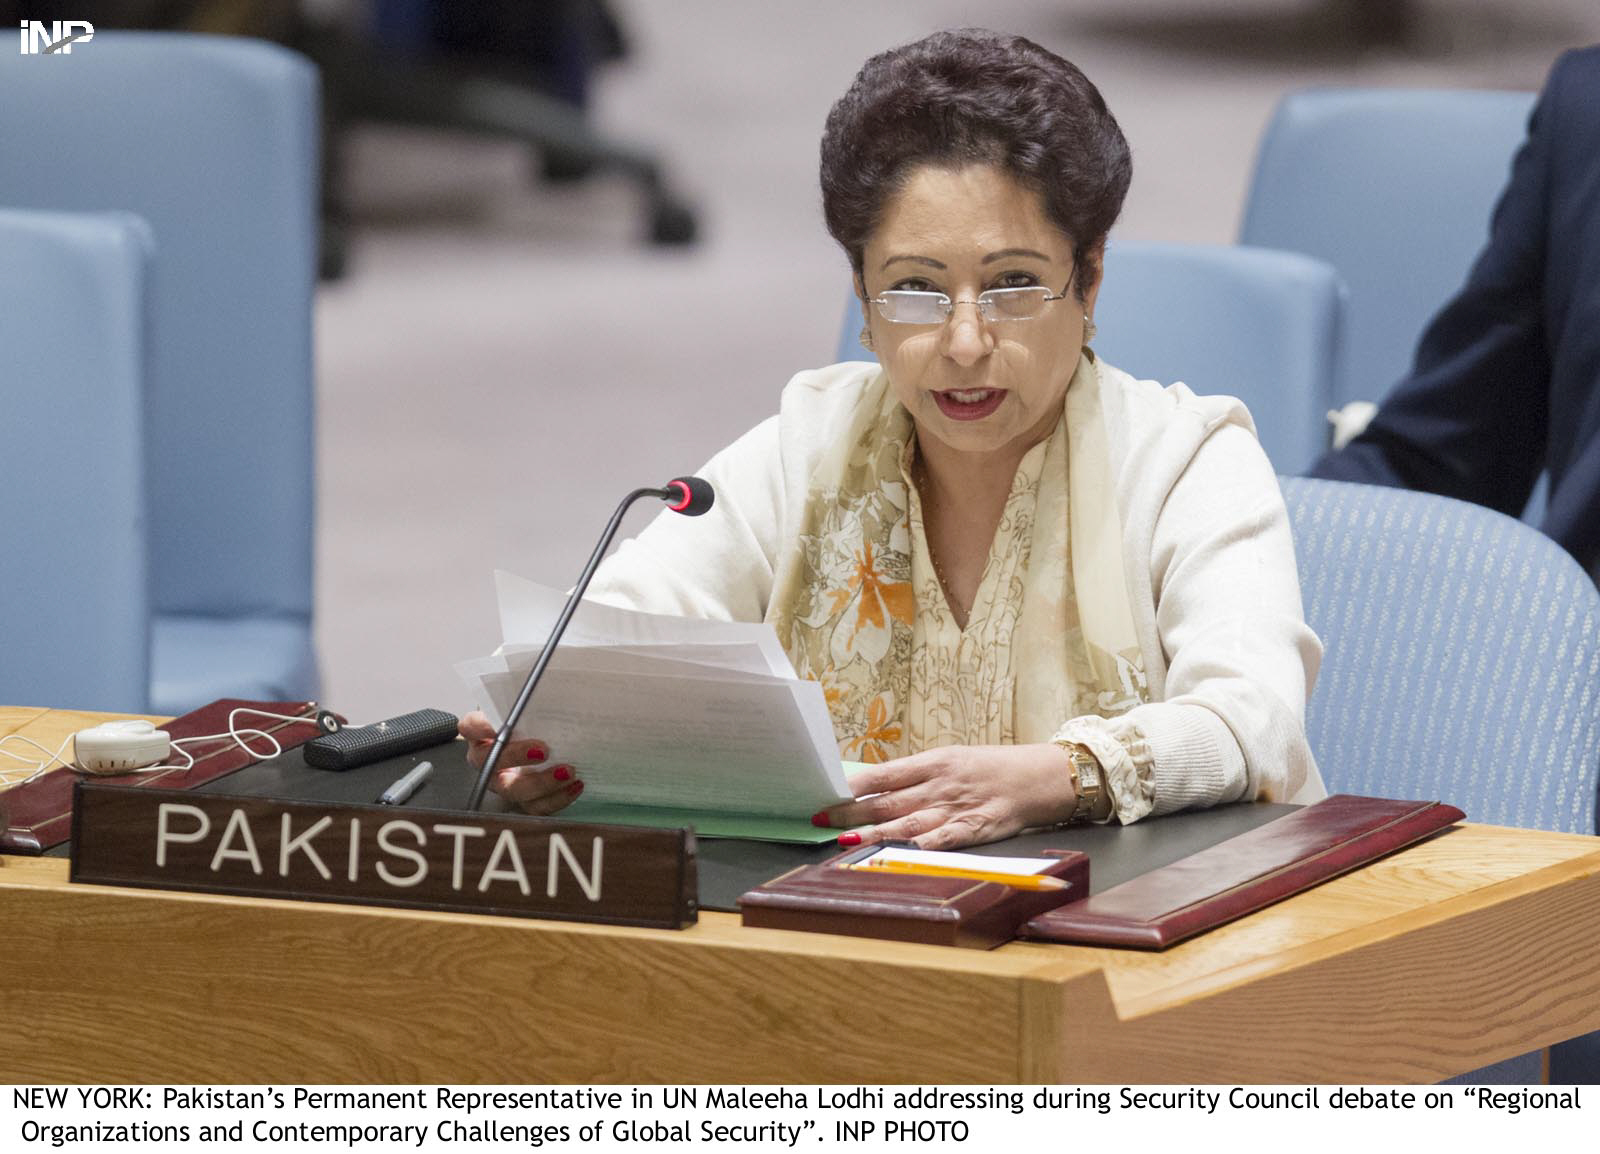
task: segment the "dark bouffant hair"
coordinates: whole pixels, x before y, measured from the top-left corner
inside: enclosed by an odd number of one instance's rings
[[[1097,89],[1076,66],[1022,37],[970,29],[938,33],[870,58],[828,115],[822,139],[820,174],[826,224],[860,276],[865,246],[887,203],[916,165],[994,164],[1041,194],[1047,215],[1073,241],[1077,295],[1084,296],[1096,273],[1091,254],[1104,240],[1120,211],[1131,178],[1132,164],[1127,142]]]

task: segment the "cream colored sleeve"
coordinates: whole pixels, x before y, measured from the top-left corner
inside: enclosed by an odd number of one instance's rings
[[[699,474],[712,484],[715,495],[713,508],[698,518],[663,510],[637,537],[624,542],[600,565],[586,598],[643,612],[720,620],[761,622],[772,586],[781,530],[784,484],[780,465],[779,420],[775,415],[714,456]]]
[[[1168,665],[1164,701],[1142,705],[1117,718],[1082,717],[1069,721],[1060,734],[1093,750],[1105,769],[1120,821],[1246,799],[1282,801],[1320,795],[1321,784],[1304,731],[1304,708],[1321,661],[1321,644],[1304,620],[1292,539],[1282,496],[1268,460],[1247,429],[1229,423],[1210,434],[1170,492],[1156,522],[1150,560],[1158,630]]]

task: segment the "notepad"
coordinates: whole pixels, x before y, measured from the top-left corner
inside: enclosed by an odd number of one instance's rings
[[[944,868],[978,870],[990,873],[1014,874],[1023,876],[1041,874],[1057,863],[1057,859],[1047,858],[987,856],[956,852],[923,850],[909,847],[885,847],[869,857],[862,859],[855,864],[864,865],[887,861]]]
[[[780,840],[825,840],[838,834],[809,826],[810,815],[851,798],[822,688],[796,675],[771,626],[659,616],[583,602],[514,732],[516,738],[546,741],[562,760],[580,766],[586,789],[579,806],[625,806],[638,809],[639,824],[669,824],[663,817],[645,821],[649,810],[697,817],[688,823],[712,836],[765,836]],[[504,644],[496,654],[457,665],[493,724],[501,725],[565,602],[565,594],[506,573],[496,573]],[[765,831],[711,835],[713,822],[728,830]]]

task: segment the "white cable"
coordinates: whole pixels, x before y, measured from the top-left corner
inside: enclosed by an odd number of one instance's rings
[[[228,718],[228,732],[175,739],[171,743],[173,750],[186,759],[187,765],[165,764],[129,771],[143,773],[174,769],[185,771],[193,768],[196,759],[183,746],[190,744],[230,739],[252,757],[264,760],[280,756],[284,749],[271,733],[255,728],[238,729],[235,718],[242,713],[293,723],[319,724],[316,716],[306,717],[276,714],[241,706],[231,711]],[[270,752],[262,753],[250,747],[245,738],[253,740],[263,738],[271,747]],[[353,726],[346,726],[340,728],[365,728]]]
[[[9,787],[28,783],[48,770],[56,761],[68,768],[73,768],[72,764],[60,755],[73,738],[71,734],[63,740],[54,752],[35,740],[19,734],[12,734],[0,739],[0,747],[9,741],[22,742],[45,754],[45,760],[24,767],[9,769],[0,768],[0,787]],[[24,755],[0,748],[0,755],[23,761]],[[17,773],[26,773],[25,777],[16,781],[10,780],[10,776]]]
[[[268,759],[282,755],[283,747],[270,732],[252,727],[239,728],[235,720],[241,713],[291,723],[320,724],[316,715],[309,717],[277,714],[246,707],[231,710],[228,717],[228,730],[222,733],[173,739],[170,744],[172,749],[186,760],[186,764],[165,763],[131,770],[118,770],[102,776],[116,776],[172,770],[189,771],[196,763],[194,756],[182,746],[211,741],[231,740],[253,758]],[[0,739],[0,755],[23,761],[25,756],[2,748],[7,741],[20,741],[47,755],[44,760],[14,769],[0,769],[0,787],[23,785],[42,775],[56,763],[81,774],[90,772],[63,758],[62,754],[76,734],[67,736],[53,753],[37,741],[19,734],[12,734]],[[270,752],[261,753],[247,743],[258,738],[264,739],[271,747]],[[20,781],[9,781],[9,774],[27,773]],[[365,728],[369,726],[343,726],[340,728]]]

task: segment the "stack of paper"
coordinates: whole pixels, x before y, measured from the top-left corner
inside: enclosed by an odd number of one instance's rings
[[[585,601],[575,615],[513,736],[545,742],[556,757],[579,768],[587,790],[569,814],[576,820],[599,820],[602,807],[626,806],[666,809],[662,822],[690,823],[707,835],[735,835],[825,838],[831,835],[809,826],[809,815],[851,797],[820,685],[797,677],[771,626],[647,615]],[[496,575],[504,645],[497,654],[457,666],[495,726],[502,724],[566,600],[565,594],[499,571]]]

